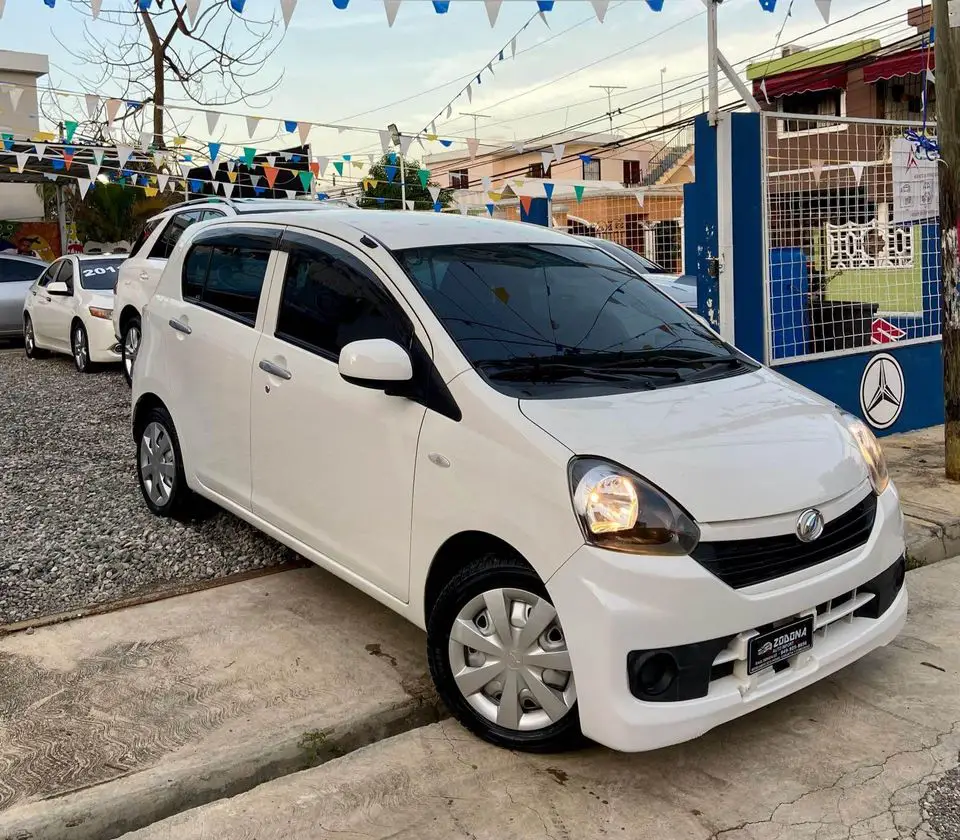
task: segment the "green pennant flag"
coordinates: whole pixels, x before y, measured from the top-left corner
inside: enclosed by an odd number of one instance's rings
[[[420,181],[423,188],[427,188],[428,181],[430,174],[429,170],[424,169],[420,169],[418,172],[418,176]]]
[[[333,165],[339,175],[343,176],[343,162],[338,161],[333,163]]]
[[[584,190],[584,185],[575,185],[574,188],[576,199],[578,203],[582,202]]]
[[[245,162],[248,167],[254,167],[254,160],[256,153],[256,148],[246,147],[244,149],[244,156]]]
[[[309,192],[311,187],[312,180],[313,176],[311,171],[301,171],[299,173],[299,177],[302,184],[305,192]]]
[[[71,143],[78,126],[78,122],[71,120],[64,121],[66,142]]]

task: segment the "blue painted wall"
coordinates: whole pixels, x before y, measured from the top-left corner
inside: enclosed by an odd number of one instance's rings
[[[716,131],[708,124],[706,115],[701,115],[696,118],[694,127],[696,156],[695,181],[684,186],[684,229],[685,243],[684,266],[686,273],[698,277],[698,310],[715,328],[719,327],[719,294],[718,279],[709,275],[710,257],[716,257],[719,252],[717,234],[717,180]]]

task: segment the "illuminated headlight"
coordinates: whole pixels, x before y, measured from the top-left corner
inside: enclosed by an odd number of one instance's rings
[[[112,318],[113,310],[111,309],[91,306],[87,309],[92,317],[110,320]]]
[[[889,475],[884,454],[880,445],[871,430],[858,417],[843,411],[842,418],[858,446],[867,468],[871,483],[876,494],[880,495],[886,490],[890,482]]]
[[[577,458],[570,463],[569,476],[574,508],[587,542],[608,549],[634,554],[679,556],[689,554],[700,540],[699,529],[689,516],[671,499],[638,476],[620,466],[594,458]]]

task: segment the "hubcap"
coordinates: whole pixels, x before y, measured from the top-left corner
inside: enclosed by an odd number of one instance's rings
[[[78,369],[83,369],[86,367],[87,357],[87,352],[85,336],[82,328],[78,326],[74,333],[74,355]]]
[[[25,345],[28,352],[33,352],[34,341],[32,325],[31,321],[27,321],[25,332]]]
[[[502,727],[517,731],[535,731],[554,724],[568,714],[576,701],[576,691],[567,644],[554,607],[546,600],[532,593],[517,589],[494,589],[472,598],[457,615],[450,633],[449,658],[455,682],[468,703],[485,719]]]
[[[172,494],[176,468],[173,444],[168,432],[160,423],[151,422],[145,429],[141,438],[139,449],[140,470],[142,484],[149,498],[158,506],[162,506],[168,502]]]
[[[132,375],[133,366],[138,352],[140,341],[140,331],[136,326],[132,326],[126,330],[123,352],[123,362],[128,376]]]

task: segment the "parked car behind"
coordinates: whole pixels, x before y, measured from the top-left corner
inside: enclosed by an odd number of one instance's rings
[[[880,447],[863,422],[741,354],[690,313],[598,248],[537,226],[436,214],[333,211],[222,219],[185,231],[149,304],[133,384],[133,430],[139,486],[150,510],[161,516],[190,517],[200,497],[238,515],[426,629],[430,670],[442,699],[462,723],[494,743],[514,748],[557,749],[586,736],[618,750],[646,750],[686,740],[811,684],[892,640],[906,621],[903,517]]]
[[[184,230],[198,222],[259,212],[284,212],[328,209],[325,203],[291,200],[267,199],[223,199],[212,197],[172,205],[150,219],[131,248],[129,258],[119,274],[116,289],[116,305],[113,318],[114,331],[121,348],[123,374],[129,385],[141,338],[141,322],[143,307],[153,294],[165,265]]]
[[[119,347],[113,335],[111,320],[114,306],[114,287],[118,270],[125,257],[104,255],[70,255],[53,262],[30,288],[22,307],[22,326],[26,355],[32,359],[48,351],[70,353],[79,372],[89,372],[92,364],[120,362]]]
[[[5,253],[0,255],[0,339],[20,338],[23,334],[23,308],[26,297],[31,286],[49,264],[42,260],[31,257]]]
[[[682,305],[693,311],[697,311],[697,277],[690,275],[678,275],[669,271],[655,262],[616,242],[596,237],[588,237],[590,242],[625,263],[648,281],[656,286]]]

